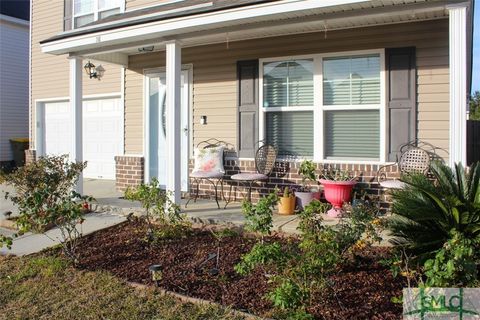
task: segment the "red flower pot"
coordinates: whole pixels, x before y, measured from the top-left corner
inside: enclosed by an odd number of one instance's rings
[[[321,179],[320,182],[324,187],[324,191],[325,199],[332,204],[333,208],[328,211],[327,216],[334,218],[340,217],[343,212],[342,207],[345,202],[350,202],[351,198],[351,193],[356,181],[334,181]]]

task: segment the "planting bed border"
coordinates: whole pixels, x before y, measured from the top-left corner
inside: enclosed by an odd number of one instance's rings
[[[199,298],[192,297],[171,291],[164,289],[160,287],[155,287],[155,290],[163,295],[167,295],[175,298],[182,302],[203,305],[209,305],[224,309],[226,308],[230,311],[235,314],[247,318],[245,319],[260,320],[271,320],[273,319],[258,316],[245,312],[226,306],[216,302]],[[153,286],[135,282],[127,281],[126,282],[128,285],[136,289],[145,290],[149,289]]]

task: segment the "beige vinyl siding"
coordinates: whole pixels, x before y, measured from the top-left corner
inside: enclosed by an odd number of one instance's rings
[[[49,99],[69,96],[69,62],[66,55],[58,56],[42,53],[39,42],[59,33],[63,31],[63,0],[34,0],[32,6],[32,29],[31,36],[32,50],[31,54],[32,58],[31,64],[32,98],[32,108],[31,113],[34,120],[35,105],[35,101],[39,99]],[[121,90],[121,68],[117,65],[100,62],[91,60],[97,66],[101,64],[106,71],[101,80],[91,79],[84,73],[83,80],[83,91],[84,95],[119,93]],[[35,131],[31,126],[32,139]]]
[[[335,31],[303,34],[235,42],[188,48],[182,49],[182,64],[193,64],[193,119],[194,143],[206,138],[215,137],[236,145],[237,132],[236,79],[236,61],[241,60],[307,54],[413,46],[417,47],[418,133],[418,137],[437,146],[448,149],[449,108],[448,35],[448,19],[431,21]],[[164,66],[165,58],[163,51],[149,54],[139,54],[130,57],[126,81],[126,153],[143,153],[143,84],[142,77],[143,69]],[[199,119],[202,114],[208,116],[208,125],[199,125]]]

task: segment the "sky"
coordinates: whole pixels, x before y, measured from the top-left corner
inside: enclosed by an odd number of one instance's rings
[[[474,24],[473,49],[473,60],[472,81],[472,93],[476,91],[480,91],[480,0],[475,0]]]

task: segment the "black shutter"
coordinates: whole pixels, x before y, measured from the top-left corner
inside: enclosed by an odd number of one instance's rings
[[[409,47],[407,48],[395,48],[386,50],[387,91],[387,115],[388,119],[387,128],[387,151],[388,152],[387,161],[396,161],[400,146],[416,139],[416,65],[415,48]]]
[[[72,29],[73,9],[73,0],[64,0],[64,26],[63,24],[64,31],[67,31]]]
[[[250,60],[246,61],[237,61],[237,77],[238,97],[237,101],[238,109],[238,156],[244,158],[253,158],[255,155],[255,148],[258,138],[258,109],[259,105],[258,98],[258,60]]]

